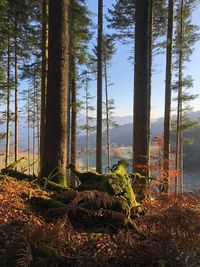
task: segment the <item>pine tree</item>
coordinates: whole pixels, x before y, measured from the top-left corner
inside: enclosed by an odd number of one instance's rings
[[[197,26],[191,23],[191,16],[197,2],[195,0],[188,2],[189,1],[179,0],[176,11],[176,24],[175,39],[174,52],[176,57],[176,61],[174,63],[175,70],[177,71],[176,78],[177,76],[177,81],[173,86],[177,91],[177,98],[174,99],[177,100],[177,109],[176,132],[176,167],[180,172],[180,182],[178,179],[179,177],[176,177],[175,182],[175,190],[178,194],[179,181],[180,183],[180,193],[183,193],[183,134],[186,129],[191,127],[197,123],[189,121],[187,117],[187,111],[188,107],[184,105],[197,96],[189,94],[185,89],[189,89],[193,86],[191,76],[183,77],[183,69],[187,60],[188,62],[193,51],[193,47],[195,43],[199,38],[198,30]]]
[[[98,57],[97,68],[97,126],[96,145],[96,170],[98,173],[102,173],[102,48],[103,28],[103,0],[98,0],[98,48],[98,52],[97,59]]]
[[[84,106],[85,112],[85,124],[81,125],[80,124],[80,129],[84,131],[85,131],[85,145],[86,163],[86,169],[88,172],[90,164],[89,157],[90,150],[89,145],[89,136],[96,128],[94,125],[94,117],[91,116],[90,113],[91,112],[95,110],[94,106],[91,103],[91,101],[95,98],[90,94],[89,89],[89,83],[91,79],[90,80],[89,73],[86,71],[85,71],[81,74],[84,76],[83,81],[85,84],[85,95],[84,100],[82,104],[85,104],[85,108]]]
[[[68,85],[68,59],[69,37],[68,16],[69,4],[69,0],[61,0],[59,1],[49,0],[49,31],[48,54],[48,70],[47,93],[46,116],[45,139],[44,154],[44,158],[42,163],[41,176],[46,177],[52,176],[52,180],[63,185],[67,185],[66,175],[67,149],[67,121]]]
[[[88,43],[92,36],[89,28],[91,24],[90,13],[86,5],[85,1],[73,0],[70,6],[71,13],[70,18],[70,34],[71,38],[70,45],[70,67],[71,65],[70,72],[70,83],[71,100],[70,98],[71,104],[71,162],[76,165],[76,146],[77,124],[77,109],[79,105],[77,98],[77,89],[78,71],[78,67],[87,64],[88,59],[87,55]]]
[[[134,171],[138,171],[145,176],[148,175],[148,171],[143,167],[148,167],[149,161],[149,121],[150,91],[149,83],[150,79],[149,64],[151,59],[150,55],[151,51],[151,48],[149,40],[149,33],[151,25],[149,24],[150,12],[150,3],[146,1],[141,1],[136,1],[135,30],[135,59],[134,82],[134,136],[133,140],[134,148],[134,152],[133,165]],[[143,137],[141,140],[141,135]],[[143,62],[143,64],[140,63]]]
[[[173,43],[172,45],[173,39],[173,34],[174,6],[174,0],[169,0],[168,7],[168,23],[167,38],[167,42],[166,51],[167,49],[166,56],[166,71],[165,92],[165,105],[164,126],[164,168],[166,172],[166,175],[165,180],[167,184],[164,192],[168,192],[169,188],[168,187],[168,173],[169,169],[170,153],[170,130],[171,110],[171,93],[172,73],[172,49]]]
[[[43,0],[42,3],[42,72],[41,91],[41,112],[40,131],[40,170],[41,168],[41,163],[43,162],[44,144],[45,137],[46,117],[46,104],[47,84],[47,78],[48,58],[48,5],[47,0]]]

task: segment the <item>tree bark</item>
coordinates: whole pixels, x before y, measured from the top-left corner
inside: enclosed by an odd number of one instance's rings
[[[166,71],[165,92],[165,106],[164,127],[164,168],[166,172],[166,179],[167,185],[165,191],[166,192],[168,192],[169,188],[168,173],[169,169],[170,151],[170,130],[171,110],[171,93],[172,73],[172,54],[173,34],[173,30],[174,10],[174,0],[169,0],[168,7],[168,24],[167,39],[167,43],[166,54],[167,52],[166,59]]]
[[[88,103],[89,99],[88,90],[88,78],[86,73],[86,101],[85,103],[86,107],[85,105],[86,115],[86,148],[85,146],[86,152],[86,171],[90,170],[89,169],[89,112]]]
[[[27,102],[27,109],[28,107],[27,116],[27,134],[28,150],[28,170],[30,176],[30,164],[31,166],[30,159],[30,107],[29,109],[30,101],[30,90],[28,87]]]
[[[17,23],[17,19],[15,16],[15,25],[14,40],[15,44],[14,51],[14,60],[15,78],[15,161],[19,160],[18,159],[18,46],[17,41],[18,43],[17,36],[17,30],[18,26]]]
[[[49,177],[53,181],[61,184],[65,186],[67,185],[66,175],[67,149],[67,116],[68,94],[68,89],[69,85],[68,80],[68,72],[69,68],[68,63],[69,39],[68,14],[69,0],[63,0],[57,1],[53,0],[49,0],[49,25],[48,68],[47,96],[46,111],[45,145],[44,148],[44,158],[41,175],[44,177]]]
[[[72,162],[75,166],[76,164],[76,132],[77,120],[77,107],[76,90],[76,69],[75,60],[74,56],[72,56],[71,65],[72,74],[71,75],[71,101],[72,105],[71,118],[71,164]]]
[[[149,66],[150,66],[151,57],[149,56],[151,52],[151,48],[149,40],[149,34],[151,25],[149,25],[150,7],[149,1],[143,0],[136,0],[136,12],[135,35],[135,59],[134,82],[134,123],[133,142],[134,148],[133,167],[133,171],[139,172],[143,175],[148,176],[149,152],[149,124],[150,90],[150,70]]]
[[[103,0],[98,0],[98,50],[97,55],[98,63],[97,70],[97,127],[96,146],[96,170],[98,173],[102,173],[102,44],[103,24]]]
[[[176,140],[176,169],[180,171],[180,183],[182,187],[183,185],[182,186],[183,180],[183,170],[181,169],[182,163],[182,157],[181,153],[182,149],[181,150],[182,145],[182,141],[183,141],[181,137],[182,135],[181,125],[182,119],[182,90],[183,62],[183,49],[182,45],[183,33],[183,8],[184,2],[185,1],[181,0],[181,6],[180,23],[179,42],[179,63],[178,70],[178,96],[177,115],[177,121]],[[175,177],[175,193],[178,194],[178,180],[179,176]]]
[[[10,89],[11,91],[10,84],[10,37],[8,33],[7,55],[7,113],[6,130],[6,153],[5,162],[5,166],[6,168],[9,164],[10,148]]]
[[[107,63],[106,56],[105,54],[104,61],[104,73],[105,85],[105,89],[106,105],[106,136],[107,152],[107,167],[109,171],[110,169],[110,138],[110,131],[109,114],[109,105],[108,90],[108,86],[107,69]]]
[[[46,115],[46,104],[47,84],[47,79],[48,59],[48,7],[47,0],[43,0],[42,5],[42,17],[43,21],[42,22],[42,78],[41,87],[42,85],[41,92],[41,111],[40,130],[40,151],[38,151],[38,152],[40,156],[40,169],[41,169],[43,162],[44,145],[45,139],[45,135]]]
[[[33,130],[33,137],[32,135],[33,147],[32,153],[33,161],[32,165],[33,167],[33,176],[35,173],[35,147],[36,133],[35,129],[36,131],[36,124],[35,126],[36,122],[36,80],[35,80],[36,78],[34,74],[33,81],[33,90],[34,88],[33,97],[33,116],[32,120],[33,126],[32,124]]]

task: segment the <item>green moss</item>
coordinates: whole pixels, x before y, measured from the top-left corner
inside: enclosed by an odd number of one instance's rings
[[[46,188],[51,190],[59,192],[67,191],[71,190],[69,188],[60,184],[50,181],[49,182],[46,178],[42,183],[46,186]]]
[[[42,168],[41,173],[41,177],[45,177],[49,180],[57,184],[59,184],[65,187],[68,187],[68,183],[66,175],[66,170],[61,167],[55,166],[47,166],[43,165]]]
[[[56,208],[61,208],[66,207],[66,205],[59,201],[54,200],[49,197],[43,196],[39,197],[32,197],[30,201],[32,205],[37,206],[39,208],[44,210]]]
[[[44,243],[37,243],[39,244],[34,244],[33,249],[33,253],[38,257],[42,257],[50,259],[52,258],[53,259],[56,257],[58,257],[58,253],[56,249]]]

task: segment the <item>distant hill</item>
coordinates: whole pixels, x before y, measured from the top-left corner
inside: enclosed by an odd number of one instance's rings
[[[133,117],[131,116],[116,116],[115,115],[114,120],[119,126],[120,127],[111,129],[111,143],[115,143],[119,146],[128,146],[132,145],[133,127],[132,120],[133,122]],[[23,150],[27,148],[27,124],[26,119],[22,118],[20,118],[19,125],[19,145],[21,150]],[[160,135],[163,133],[163,118],[158,118],[160,119],[153,119],[151,125],[151,135],[152,137]],[[80,132],[78,136],[78,138],[77,142],[78,146],[85,146],[85,139],[84,132]],[[95,146],[96,144],[96,137],[95,133],[91,133],[89,138],[89,142],[90,146]],[[197,112],[191,112],[189,115],[190,118],[196,120],[200,117],[200,111],[195,111]],[[83,115],[78,116],[78,124],[80,125],[85,123],[85,119]],[[5,132],[5,124],[1,126],[0,132]],[[104,131],[103,136],[103,144],[107,143],[106,142],[106,136]],[[6,142],[2,141],[0,147],[4,147]],[[14,127],[15,126],[11,125],[11,131],[14,132]],[[12,143],[13,141],[13,137],[11,142]],[[32,133],[31,131],[31,135],[32,137]],[[94,123],[95,125],[95,120]],[[32,144],[32,139],[31,142]]]
[[[133,124],[131,123],[127,124],[125,124],[120,126],[116,128],[113,128],[110,130],[111,142],[116,144],[119,146],[130,146],[132,145],[133,133]],[[163,119],[159,119],[151,124],[151,134],[152,138],[156,136],[161,135],[163,131]],[[95,146],[96,144],[96,137],[95,133],[91,133],[93,134],[90,134],[89,141],[90,146]],[[82,135],[78,137],[77,144],[80,146],[84,146],[85,144],[85,137],[86,136]],[[103,145],[107,144],[106,143],[106,133],[104,130],[103,135]]]

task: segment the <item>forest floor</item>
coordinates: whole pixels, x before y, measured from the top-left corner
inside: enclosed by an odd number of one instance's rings
[[[19,266],[54,266],[139,266],[156,266],[160,267],[171,266],[200,266],[200,194],[197,193],[184,195],[180,197],[176,198],[172,196],[159,196],[153,201],[144,204],[148,210],[146,214],[135,220],[137,225],[142,229],[145,234],[145,238],[128,229],[122,229],[120,230],[101,227],[90,229],[75,229],[69,222],[67,218],[62,220],[53,220],[46,213],[42,214],[34,210],[30,204],[30,200],[32,196],[42,196],[50,194],[50,193],[39,188],[36,184],[23,181],[18,181],[12,178],[1,176],[0,179],[0,267]],[[42,246],[45,251],[45,245],[51,248],[46,254],[35,257],[33,247]]]

